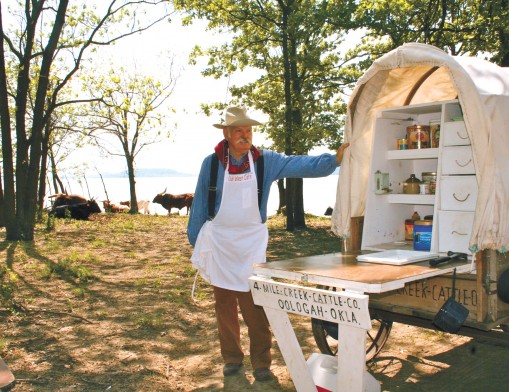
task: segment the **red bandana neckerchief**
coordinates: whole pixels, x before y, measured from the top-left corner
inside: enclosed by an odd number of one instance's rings
[[[225,170],[228,163],[229,153],[228,143],[226,139],[223,139],[215,148],[215,152],[220,162],[222,163]],[[242,173],[249,168],[249,161],[248,154],[245,154],[241,161],[239,165],[235,165],[230,161],[228,173],[233,174],[237,174]],[[256,147],[252,145],[250,149],[253,157],[253,162],[255,162],[259,156],[259,151]]]

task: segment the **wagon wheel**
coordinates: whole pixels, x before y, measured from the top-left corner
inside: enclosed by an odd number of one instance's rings
[[[322,353],[330,355],[338,355],[338,325],[335,323],[313,318],[312,319],[312,330],[315,341],[318,347]],[[366,345],[366,362],[373,360],[383,347],[389,337],[393,322],[375,317],[371,319],[372,323],[372,328],[367,332]],[[320,287],[326,289],[328,287]]]

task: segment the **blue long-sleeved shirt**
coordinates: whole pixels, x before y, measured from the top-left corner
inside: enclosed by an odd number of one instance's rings
[[[317,156],[311,156],[295,155],[289,156],[269,150],[263,150],[264,168],[264,173],[260,211],[262,222],[265,222],[267,218],[267,205],[271,186],[274,181],[284,178],[309,178],[324,177],[332,174],[338,165],[335,155],[325,153]],[[213,153],[205,158],[202,164],[198,179],[188,223],[187,233],[190,244],[194,247],[199,231],[208,218],[208,190],[210,182],[210,171]],[[215,214],[219,210],[222,194],[224,175],[225,170],[220,163],[218,166],[217,185],[216,183],[217,190],[215,204]],[[230,155],[230,160],[235,164],[239,163],[235,158]],[[257,170],[257,163],[255,163],[255,173]]]

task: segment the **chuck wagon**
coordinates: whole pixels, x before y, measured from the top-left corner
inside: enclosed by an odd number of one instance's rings
[[[339,176],[337,198],[332,217],[332,230],[343,242],[342,253],[284,260],[255,266],[255,275],[267,279],[280,278],[298,282],[301,287],[313,286],[330,292],[368,296],[371,325],[363,330],[364,340],[351,329],[359,317],[355,312],[339,320],[325,315],[311,315],[315,340],[323,353],[333,355],[351,349],[345,339],[362,348],[363,362],[372,359],[382,348],[395,321],[463,334],[503,334],[509,323],[509,263],[507,259],[509,244],[509,92],[509,70],[478,58],[452,56],[433,46],[412,43],[403,45],[378,59],[359,80],[349,100],[345,136],[351,146],[346,150]],[[380,390],[359,366],[351,368],[359,354],[351,350],[349,359],[339,360],[336,390]],[[298,390],[305,390],[318,381],[311,364],[307,361],[309,372],[293,363],[297,355],[294,341],[281,349]],[[272,325],[282,323],[272,311],[293,312],[305,308],[295,298],[277,299],[292,290],[272,289],[272,299],[280,304],[279,309],[257,298],[256,290],[252,290],[256,301],[265,307]],[[420,179],[431,175],[429,183],[422,181],[418,191],[406,189],[412,175]],[[422,127],[423,134],[418,137],[418,144],[405,148],[412,131]],[[344,297],[337,302],[336,310],[326,308],[320,313],[335,312],[346,301]],[[417,247],[418,229],[426,240],[423,248]],[[358,376],[345,380],[352,371]],[[352,296],[359,304],[365,299]],[[414,232],[407,235],[412,223]],[[422,219],[414,221],[416,214]]]

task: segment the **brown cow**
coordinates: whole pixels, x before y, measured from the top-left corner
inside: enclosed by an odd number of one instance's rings
[[[107,200],[105,200],[101,202],[103,202],[103,206],[106,212],[119,213],[125,213],[129,212],[130,208],[127,206],[123,205],[119,205],[112,203]]]
[[[169,215],[172,208],[183,209],[181,208],[187,207],[186,215],[188,215],[194,198],[194,193],[188,193],[175,195],[167,193],[165,193],[166,189],[161,193],[157,194],[153,200],[153,203],[157,203],[163,206],[167,210]]]

